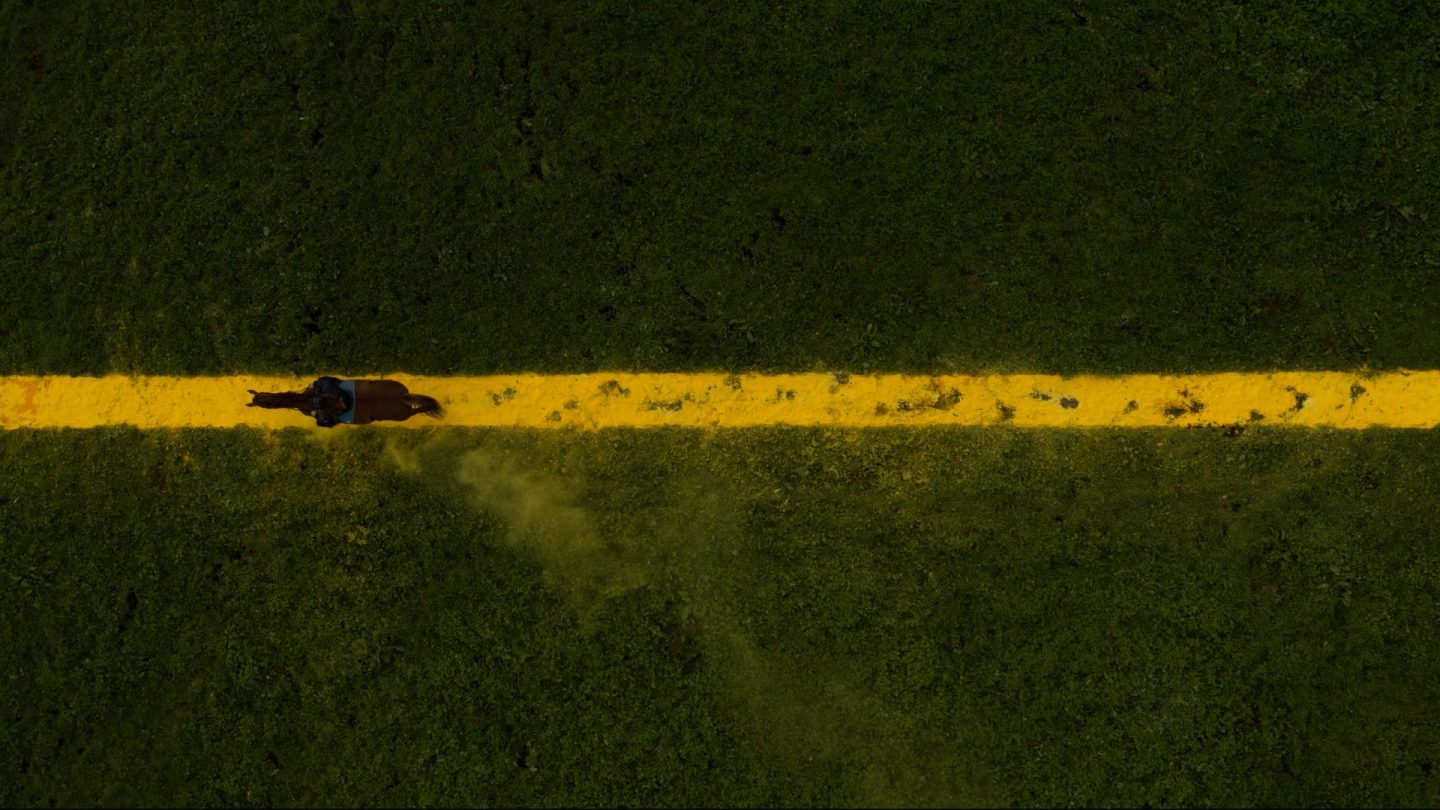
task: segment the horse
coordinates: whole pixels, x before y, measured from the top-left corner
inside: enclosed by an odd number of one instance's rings
[[[395,380],[339,380],[333,377],[321,377],[301,392],[263,392],[247,389],[253,398],[246,406],[273,409],[292,408],[314,418],[320,427],[332,427],[339,423],[361,425],[379,421],[404,421],[421,412],[437,419],[444,415],[444,409],[436,399],[428,396],[411,394],[406,386]]]

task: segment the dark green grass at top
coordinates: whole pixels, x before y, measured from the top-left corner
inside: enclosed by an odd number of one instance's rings
[[[1438,538],[1428,509],[1437,489],[1437,436],[1424,432],[1219,432],[809,431],[538,433],[468,431],[330,434],[330,443],[245,431],[141,432],[112,430],[0,434],[0,803],[11,805],[915,806],[1434,806],[1440,798]]]
[[[1440,254],[1435,231],[1440,155],[1435,98],[1440,25],[1434,5],[1362,0],[1325,3],[639,3],[140,3],[122,7],[3,0],[0,24],[0,372],[433,372],[739,369],[1160,371],[1434,365],[1440,356]]]

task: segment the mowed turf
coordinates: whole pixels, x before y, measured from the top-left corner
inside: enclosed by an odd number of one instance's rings
[[[301,432],[103,430],[0,433],[0,565],[10,580],[0,594],[6,734],[0,735],[0,783],[6,804],[723,805],[886,804],[1433,805],[1440,690],[1435,625],[1440,547],[1428,503],[1438,473],[1436,433],[1254,431],[1232,439],[1212,431],[812,430],[529,432],[471,430],[328,433],[318,442]]]
[[[441,374],[700,370],[1098,373],[1433,367],[1440,355],[1440,256],[1432,201],[1440,197],[1440,140],[1433,103],[1440,8],[1404,2],[1194,4],[962,3],[688,3],[354,2],[141,3],[127,10],[9,0],[0,6],[4,92],[0,94],[0,373],[313,373],[330,368]]]
[[[0,802],[12,805],[1282,804],[1432,806],[1440,802],[1435,504],[1440,488],[1435,431],[1279,431],[1247,430],[816,429],[529,431],[14,430],[0,433],[0,712]],[[633,373],[1086,374],[1316,370],[1354,372],[1440,368],[1440,246],[1433,226],[1440,164],[1432,99],[1440,48],[1434,9],[1397,2],[1173,4],[941,4],[223,3],[201,7],[0,1],[0,374],[297,375],[405,370],[422,375]]]

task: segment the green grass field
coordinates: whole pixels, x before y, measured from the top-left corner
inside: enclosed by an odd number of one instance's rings
[[[0,432],[0,802],[6,806],[271,805],[1206,805],[1433,806],[1440,803],[1439,436],[1434,431],[974,430],[499,431],[137,431]],[[1168,3],[318,3],[133,4],[0,0],[0,373],[461,373],[621,370],[1079,372],[1430,368],[1440,365],[1440,115],[1440,9],[1402,2]]]

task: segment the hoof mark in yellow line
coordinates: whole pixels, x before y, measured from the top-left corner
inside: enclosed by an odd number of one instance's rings
[[[1298,372],[1104,376],[1008,375],[915,375],[663,373],[521,374],[468,377],[428,377],[398,373],[363,377],[399,379],[415,392],[439,398],[448,413],[441,422],[420,415],[404,423],[377,423],[371,427],[455,426],[594,429],[672,426],[724,428],[783,425],[851,427],[937,426],[1094,427],[1272,426],[1429,428],[1440,425],[1440,371],[1399,371],[1382,373]],[[158,427],[314,427],[313,421],[296,412],[245,407],[249,390],[300,390],[309,380],[241,375],[225,377],[27,376],[0,377],[0,428],[84,428],[108,425]]]

